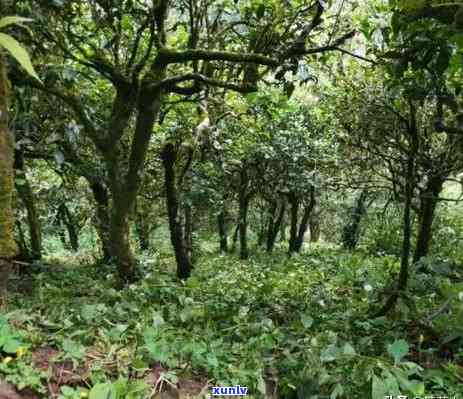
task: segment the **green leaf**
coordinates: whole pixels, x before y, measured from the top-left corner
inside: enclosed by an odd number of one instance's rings
[[[166,323],[161,313],[159,312],[153,311],[153,320],[152,325],[154,328],[158,328]]]
[[[86,304],[84,305],[83,305],[81,310],[81,314],[83,318],[86,322],[89,322],[95,319],[98,315],[98,306],[94,304]],[[64,156],[61,152],[57,151],[54,154],[55,160],[57,161],[58,165],[61,165],[64,161]]]
[[[146,347],[149,353],[153,360],[158,361],[162,363],[165,363],[169,358],[170,353],[168,345],[163,341],[161,340],[156,341],[158,342],[146,342]]]
[[[410,384],[410,389],[415,396],[423,396],[425,393],[425,386],[423,382],[411,381]]]
[[[372,399],[384,399],[384,397],[388,395],[388,389],[385,383],[380,379],[376,376],[374,375],[372,379]]]
[[[356,352],[353,346],[349,343],[345,343],[342,350],[344,355],[352,355],[350,356],[356,355]]]
[[[215,354],[209,353],[206,358],[208,364],[211,368],[216,369],[219,365],[218,360]]]
[[[82,360],[84,358],[85,354],[85,350],[84,346],[79,343],[69,339],[65,339],[63,342],[63,349],[64,351],[70,358],[78,360]]]
[[[300,317],[302,323],[304,327],[304,328],[308,329],[309,328],[313,325],[313,321],[314,321],[312,317],[306,314],[301,314]]]
[[[9,25],[16,24],[20,25],[21,23],[26,22],[31,22],[32,20],[33,19],[17,16],[8,16],[0,19],[0,29],[5,27]]]
[[[116,391],[114,387],[111,383],[99,383],[94,386],[91,390],[89,394],[89,399],[116,399],[117,395]]]
[[[0,46],[6,49],[18,62],[29,74],[35,78],[40,81],[40,80],[34,69],[29,56],[26,50],[12,37],[4,33],[0,33]]]
[[[66,396],[71,396],[75,394],[75,390],[72,388],[68,386],[62,386],[61,388],[61,392]]]
[[[18,350],[21,345],[21,343],[19,340],[12,338],[10,338],[6,340],[7,341],[3,344],[3,348],[4,352],[11,354],[14,354]]]
[[[335,399],[342,396],[344,394],[344,390],[342,385],[341,384],[337,384],[332,392],[330,396],[330,399]]]
[[[339,349],[333,343],[323,350],[320,356],[320,360],[323,362],[330,362],[336,360],[339,354]]]
[[[408,343],[404,340],[403,339],[401,340],[396,340],[393,344],[389,344],[387,348],[388,353],[393,357],[396,363],[400,361],[409,351],[409,347]]]
[[[266,393],[266,385],[264,380],[261,374],[257,378],[257,388],[259,392],[263,395],[267,394]]]

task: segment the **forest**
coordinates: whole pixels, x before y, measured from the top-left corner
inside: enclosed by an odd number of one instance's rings
[[[235,396],[270,399],[461,399],[463,390],[463,1],[453,0],[0,0],[0,399],[192,399]]]

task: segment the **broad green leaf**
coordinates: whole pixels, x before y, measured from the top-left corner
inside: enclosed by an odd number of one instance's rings
[[[85,348],[79,343],[69,339],[65,339],[63,342],[63,349],[68,356],[73,359],[80,360],[84,358],[85,354]]]
[[[0,29],[5,27],[9,25],[16,24],[20,24],[24,22],[31,22],[32,20],[33,19],[17,16],[8,16],[0,19]]]
[[[75,394],[75,390],[72,388],[68,386],[62,386],[61,389],[61,391],[64,395],[71,396]]]
[[[356,352],[353,346],[349,343],[345,343],[342,350],[344,355],[356,355]]]
[[[301,314],[300,316],[302,324],[303,324],[304,328],[308,329],[309,328],[313,325],[313,321],[314,321],[312,317],[306,314]]]
[[[266,393],[266,385],[264,380],[261,374],[257,378],[257,388],[259,392],[263,395],[267,394]]]
[[[388,388],[384,382],[376,376],[374,375],[372,379],[372,399],[384,399],[385,396],[388,395]]]
[[[116,399],[117,396],[116,391],[114,387],[111,383],[99,383],[94,386],[91,390],[89,394],[89,399]]]
[[[212,353],[209,353],[206,358],[208,364],[211,368],[216,369],[219,365],[216,355]]]
[[[413,395],[418,396],[416,397],[423,396],[425,393],[425,386],[423,382],[413,381],[411,381],[411,390],[413,394]]]
[[[12,338],[10,338],[6,340],[6,341],[3,345],[3,349],[6,353],[13,354],[18,350],[21,345],[21,343],[19,340]]]
[[[344,394],[344,390],[342,385],[341,384],[337,384],[332,392],[330,396],[330,399],[335,399],[342,396]]]
[[[30,75],[40,81],[40,80],[34,69],[29,56],[26,50],[12,37],[4,33],[0,33],[0,46],[6,49]]]
[[[154,328],[158,328],[166,323],[161,313],[156,311],[153,311],[153,320],[152,325]]]
[[[388,353],[393,357],[395,362],[397,363],[398,362],[407,354],[409,350],[409,346],[407,342],[405,340],[401,339],[402,340],[397,340],[392,344],[388,344],[387,349]]]
[[[336,347],[336,345],[332,344],[323,350],[320,356],[320,360],[323,362],[330,362],[335,360],[339,355],[339,348]]]
[[[169,350],[169,346],[163,341],[161,340],[156,341],[158,342],[149,341],[151,342],[146,342],[146,347],[149,353],[153,360],[158,361],[162,363],[165,363],[169,358],[170,351]]]

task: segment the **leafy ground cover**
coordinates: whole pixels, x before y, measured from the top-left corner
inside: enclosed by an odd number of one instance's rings
[[[389,318],[370,318],[376,303],[387,294],[388,276],[399,268],[395,257],[372,257],[360,252],[352,254],[333,248],[318,247],[304,254],[290,258],[282,252],[271,256],[258,253],[247,261],[205,252],[198,262],[193,277],[184,285],[172,279],[172,258],[162,252],[146,257],[144,265],[148,276],[142,281],[119,292],[113,288],[115,276],[105,265],[67,266],[56,267],[13,281],[16,291],[9,306],[0,318],[0,372],[27,397],[90,398],[202,397],[210,395],[212,386],[248,386],[250,397],[317,398],[382,398],[386,395],[399,394],[421,397],[437,394],[458,397],[463,391],[460,385],[463,380],[461,341],[462,284],[457,273],[413,276],[410,294]]]

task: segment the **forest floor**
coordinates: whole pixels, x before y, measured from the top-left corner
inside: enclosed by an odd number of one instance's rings
[[[409,294],[387,318],[372,319],[370,315],[387,297],[392,275],[398,271],[398,263],[395,257],[373,257],[360,252],[348,253],[335,248],[317,246],[289,259],[282,249],[271,256],[258,252],[247,261],[240,261],[233,255],[221,256],[205,245],[192,278],[184,284],[174,280],[173,259],[168,251],[146,255],[141,259],[145,273],[143,280],[120,291],[114,289],[115,273],[109,266],[86,264],[83,258],[47,259],[52,266],[42,272],[13,278],[10,303],[0,316],[0,374],[10,385],[0,383],[0,399],[35,398],[182,398],[209,397],[213,386],[246,386],[250,398],[382,398],[386,395],[413,395],[420,398],[431,395],[460,398],[463,391],[462,313],[463,287],[461,276],[443,263],[438,274],[412,275]],[[7,390],[14,385],[21,396]]]

